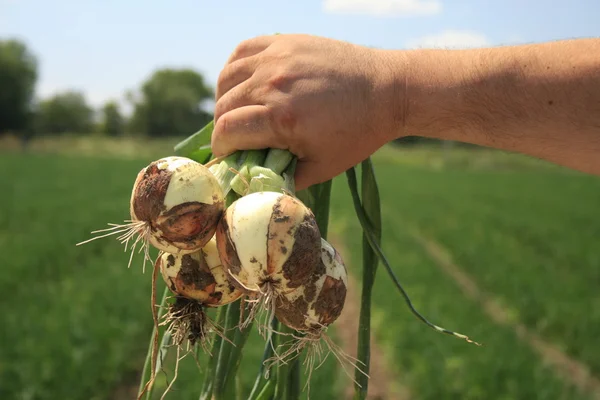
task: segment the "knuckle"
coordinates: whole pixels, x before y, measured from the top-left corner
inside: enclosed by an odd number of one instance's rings
[[[236,60],[231,63],[227,64],[221,71],[218,77],[217,82],[217,87],[223,89],[229,84],[229,82],[235,79],[237,75],[247,67],[248,63],[246,59],[239,59],[241,60]]]
[[[268,111],[269,115],[269,119],[273,126],[276,133],[277,131],[277,139],[280,145],[286,145],[286,147],[295,147],[295,137],[294,132],[296,128],[298,119],[297,115],[291,103],[285,102],[286,101],[278,103],[276,107],[270,107]]]
[[[223,118],[224,114],[228,111],[228,107],[224,98],[223,98],[216,102],[214,110],[214,117],[215,121],[218,121]]]
[[[230,73],[229,72],[230,67],[227,64],[221,71],[217,79],[217,89],[221,89],[226,83],[228,79]]]
[[[231,126],[231,118],[228,114],[223,114],[217,121],[216,119],[215,125],[211,139],[213,144],[217,144],[223,141],[222,140],[223,136],[226,136],[228,130]]]
[[[271,90],[278,91],[284,91],[294,82],[295,78],[294,74],[291,72],[283,69],[276,72],[266,80],[267,87]]]
[[[251,50],[254,45],[255,40],[253,39],[247,39],[237,44],[230,56],[230,59],[233,60],[243,57],[247,52]]]
[[[267,80],[267,84],[270,90],[271,89],[276,90],[280,90],[284,87],[286,82],[287,82],[287,78],[284,74],[280,73],[276,73]]]

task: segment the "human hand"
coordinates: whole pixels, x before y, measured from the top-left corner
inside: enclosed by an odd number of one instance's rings
[[[385,51],[355,45],[344,42],[307,35],[274,35],[254,38],[243,42],[233,52],[219,77],[216,94],[215,125],[212,140],[212,149],[216,156],[226,155],[238,150],[269,148],[287,149],[299,158],[295,178],[297,190],[331,179],[366,158],[387,142],[397,137],[396,117],[397,103],[393,69]]]

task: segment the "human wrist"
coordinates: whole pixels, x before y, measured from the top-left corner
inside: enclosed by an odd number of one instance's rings
[[[475,85],[479,77],[475,68],[477,54],[472,50],[398,50],[390,51],[389,58],[392,62],[392,82],[390,92],[395,97],[393,111],[394,131],[395,139],[407,136],[417,136],[453,140],[464,134],[470,123],[467,119],[470,114],[466,103],[471,103]]]
[[[375,80],[376,93],[374,97],[376,103],[375,108],[379,111],[377,117],[380,125],[378,131],[381,137],[382,144],[389,142],[402,137],[404,118],[403,112],[405,108],[406,92],[406,81],[405,77],[402,73],[402,67],[407,61],[405,53],[400,51],[379,49],[375,51],[378,62],[377,67],[374,72]]]

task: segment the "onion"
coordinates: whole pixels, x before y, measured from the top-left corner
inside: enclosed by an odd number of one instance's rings
[[[155,262],[155,268],[159,269],[164,280],[169,288],[176,296],[175,301],[169,305],[168,310],[165,315],[163,324],[168,325],[167,330],[171,333],[174,343],[179,346],[187,339],[193,346],[198,340],[205,349],[208,332],[212,331],[223,337],[223,332],[210,319],[204,311],[204,307],[216,307],[225,305],[233,302],[242,296],[242,291],[230,283],[218,255],[215,238],[213,237],[202,249],[194,253],[180,254],[161,253]]]
[[[123,224],[109,224],[111,228],[91,232],[103,234],[77,244],[79,245],[107,236],[119,234],[118,239],[127,248],[131,241],[129,265],[137,246],[141,243],[145,258],[143,262],[150,261],[149,244],[169,254],[185,254],[199,251],[214,235],[217,224],[225,209],[224,195],[218,180],[207,167],[188,158],[172,156],[154,161],[140,171],[135,180],[130,201],[130,220]]]
[[[139,172],[135,182],[130,204],[131,220],[147,222],[151,232],[147,240],[158,249],[173,254],[182,254],[195,252],[205,245],[215,233],[216,225],[224,210],[224,196],[218,181],[208,169],[201,164],[185,157],[166,157],[154,162]]]
[[[341,256],[327,240],[321,239],[321,259],[309,282],[289,293],[278,297],[275,313],[279,321],[296,330],[319,336],[322,330],[335,321],[343,311],[347,289],[347,271]]]
[[[220,261],[216,245],[216,239],[213,237],[201,250],[194,253],[174,255],[169,253],[162,253],[157,259],[156,263],[166,284],[173,293],[179,296],[198,301],[204,305],[214,307],[228,304],[236,300],[242,295],[242,291],[230,283],[225,270]]]
[[[294,334],[293,339],[278,346],[272,357],[266,360],[266,364],[269,369],[274,364],[287,363],[300,355],[302,350],[307,347],[305,362],[307,373],[307,385],[315,365],[319,365],[327,356],[327,350],[333,353],[338,361],[342,364],[344,371],[348,373],[343,364],[347,363],[366,375],[359,367],[356,359],[345,353],[343,349],[336,345],[326,333],[327,328],[338,318],[344,307],[347,290],[347,271],[341,256],[332,245],[325,240],[321,238],[321,256],[320,263],[307,283],[291,292],[277,298],[275,313],[277,320],[304,335],[298,336]],[[324,344],[326,349],[321,348]]]
[[[321,237],[313,212],[299,200],[289,195],[275,192],[256,192],[242,197],[234,202],[226,209],[223,217],[217,226],[216,237],[220,257],[225,267],[235,283],[244,289],[249,296],[258,299],[259,305],[274,307],[271,303],[278,295],[289,292],[305,284],[313,273],[320,260],[321,246]]]

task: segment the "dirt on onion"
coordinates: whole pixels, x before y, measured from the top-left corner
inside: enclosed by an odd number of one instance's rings
[[[216,230],[216,238],[220,257],[234,284],[244,290],[247,298],[255,305],[241,326],[246,326],[254,317],[257,310],[266,310],[267,320],[258,327],[270,327],[270,320],[274,315],[275,301],[278,296],[289,293],[302,286],[309,280],[319,263],[321,255],[321,237],[313,212],[298,199],[286,194],[274,192],[257,192],[245,196],[232,203],[226,210]]]

